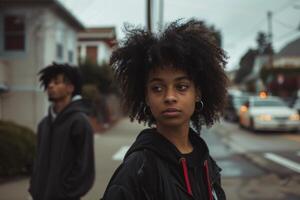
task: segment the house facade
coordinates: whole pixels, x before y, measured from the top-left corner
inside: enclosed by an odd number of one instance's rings
[[[86,61],[101,65],[103,63],[108,63],[109,61],[110,56],[114,48],[117,44],[116,39],[116,34],[115,27],[95,27],[93,28],[87,28],[84,30],[79,32],[78,37],[78,58],[79,62],[84,62]]]
[[[293,99],[300,94],[300,37],[290,42],[286,45],[275,55],[273,63],[273,79],[269,82],[269,89],[275,91],[277,95],[281,96],[288,99]]]
[[[278,68],[283,67],[288,68],[286,67],[293,68],[300,68],[300,38],[296,39],[297,40],[292,41],[282,48],[276,56],[275,55],[273,66]]]
[[[35,129],[42,117],[46,115],[49,103],[43,91],[40,87],[37,74],[41,69],[53,62],[74,64],[77,64],[77,32],[84,28],[82,24],[67,10],[57,0],[1,0],[0,5],[0,120],[9,120],[29,127]]]
[[[270,92],[271,94],[279,96],[290,101],[289,99],[293,99],[299,93],[300,89],[300,38],[292,41],[283,47],[279,52],[275,54],[271,57],[268,55],[257,55],[254,59],[253,66],[251,66],[251,72],[242,80],[240,88],[246,91],[257,93],[263,90]]]

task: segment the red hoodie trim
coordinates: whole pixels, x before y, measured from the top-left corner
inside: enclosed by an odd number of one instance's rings
[[[185,158],[181,158],[180,160],[182,167],[185,181],[186,187],[187,190],[190,195],[192,196],[192,191],[188,175],[188,171],[187,167],[186,160]]]
[[[209,200],[213,200],[213,196],[212,191],[210,179],[208,166],[208,162],[209,161],[205,160],[204,165],[206,177],[207,183],[207,187],[209,196]]]
[[[192,196],[192,191],[191,186],[188,175],[188,172],[186,160],[185,158],[181,158],[180,161],[182,166],[185,182],[188,193]],[[214,200],[213,197],[211,183],[209,173],[208,162],[209,161],[205,160],[204,165],[205,174],[207,185],[208,192],[209,198],[209,200]]]

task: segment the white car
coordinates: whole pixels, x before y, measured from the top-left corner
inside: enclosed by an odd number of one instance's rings
[[[293,106],[293,108],[297,110],[300,115],[300,98],[298,98],[295,102]]]
[[[240,126],[249,128],[254,131],[259,130],[287,131],[296,131],[300,129],[300,118],[297,110],[288,107],[282,100],[277,97],[270,96],[263,98],[254,96],[249,98],[249,100],[240,108],[239,115],[239,122]]]

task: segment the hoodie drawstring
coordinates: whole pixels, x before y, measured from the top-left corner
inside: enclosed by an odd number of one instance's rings
[[[205,160],[204,165],[205,171],[207,182],[208,192],[209,196],[209,200],[213,200],[213,197],[211,185],[209,173],[208,162],[209,161]]]
[[[181,158],[180,160],[182,167],[184,175],[185,182],[186,186],[186,188],[189,194],[192,195],[192,191],[188,175],[187,164],[186,165],[186,160],[185,158]]]
[[[188,172],[186,160],[185,158],[181,158],[180,161],[182,166],[185,182],[188,193],[192,196],[192,191],[191,186],[188,175]],[[209,173],[208,162],[209,161],[205,160],[204,165],[206,181],[207,181],[207,187],[209,196],[209,200],[213,200],[213,197],[211,185]]]

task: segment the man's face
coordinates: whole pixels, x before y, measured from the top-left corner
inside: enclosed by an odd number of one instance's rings
[[[70,83],[66,81],[63,74],[60,74],[50,80],[48,84],[46,89],[48,96],[49,101],[55,102],[64,100],[71,97],[74,90],[74,86]]]

